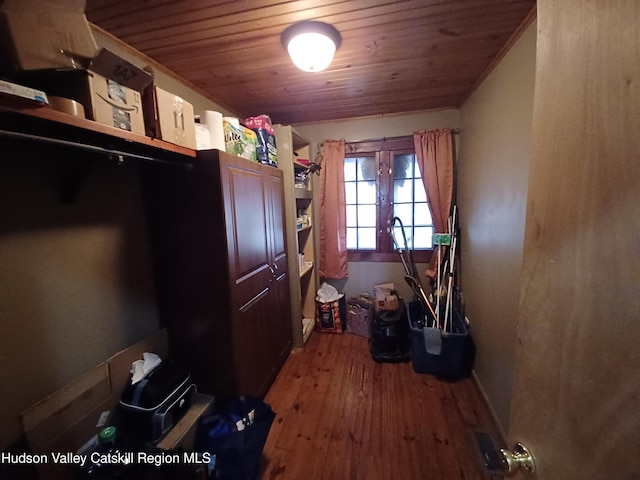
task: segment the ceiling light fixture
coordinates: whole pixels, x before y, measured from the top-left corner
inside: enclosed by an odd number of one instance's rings
[[[340,34],[336,28],[326,23],[317,21],[304,21],[289,26],[282,34],[282,44],[289,53],[294,64],[303,71],[312,72],[318,72],[327,68],[331,62],[335,52],[341,43],[341,38]]]

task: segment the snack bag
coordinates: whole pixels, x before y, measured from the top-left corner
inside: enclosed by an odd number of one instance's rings
[[[223,117],[223,127],[225,143],[225,151],[230,154],[240,156],[243,151],[243,140],[244,132],[237,119],[227,117]]]
[[[277,166],[277,153],[275,135],[270,119],[268,115],[263,114],[258,116],[245,119],[244,125],[255,132],[257,137],[257,145],[256,150],[258,162],[274,166]]]
[[[252,130],[246,127],[242,127],[245,139],[245,142],[243,146],[243,151],[240,156],[256,162],[258,161],[257,156],[257,146],[258,142],[256,133]]]

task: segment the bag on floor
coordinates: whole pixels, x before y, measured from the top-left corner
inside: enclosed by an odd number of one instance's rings
[[[352,298],[347,302],[347,322],[345,330],[347,332],[366,337],[370,337],[371,324],[373,320],[374,312],[374,303],[367,298],[360,297]]]
[[[206,451],[215,455],[216,473],[219,480],[256,480],[259,474],[260,464],[263,449],[275,415],[270,405],[254,397],[244,396],[229,401],[220,412],[202,418],[199,425],[195,451],[202,452]]]
[[[338,300],[325,302],[316,299],[316,316],[315,320],[316,326],[316,330],[327,333],[343,333],[345,326],[344,324],[346,319],[346,301],[344,296],[341,296]]]

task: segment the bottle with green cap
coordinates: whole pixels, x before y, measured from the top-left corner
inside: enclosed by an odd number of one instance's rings
[[[109,426],[100,431],[98,436],[99,444],[103,446],[115,447],[116,433],[116,427],[112,426]]]
[[[128,462],[127,456],[120,452],[117,445],[117,431],[115,426],[110,426],[101,430],[98,435],[98,445],[96,450],[90,454],[87,460],[87,467],[85,471],[85,478],[91,479],[112,478],[117,478],[126,468]]]

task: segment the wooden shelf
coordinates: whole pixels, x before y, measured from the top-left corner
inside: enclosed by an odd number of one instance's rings
[[[297,170],[306,170],[308,167],[308,165],[302,163],[297,160],[294,160],[293,163],[294,169]]]
[[[132,158],[139,157],[149,157],[149,159],[181,161],[187,164],[197,155],[195,150],[137,134],[54,110],[46,106],[19,106],[0,97],[0,129],[6,137],[10,134],[23,135],[23,139],[57,142],[68,142],[70,146],[80,146],[84,145],[95,149],[116,150],[124,154],[131,154]]]
[[[308,341],[310,337],[313,332],[315,326],[314,321],[313,319],[303,318],[302,322],[303,326],[303,342],[305,345]],[[309,324],[305,325],[305,323],[306,322]]]
[[[296,229],[298,233],[310,230],[312,229],[312,225],[306,225]]]
[[[309,265],[311,266],[305,266],[302,270],[301,268],[300,273],[299,275],[301,279],[303,277],[310,273],[313,269],[313,265]]]
[[[291,138],[293,150],[295,152],[301,150],[306,147],[310,144],[309,140],[305,138],[292,128],[291,133]]]
[[[312,198],[312,193],[310,190],[301,188],[294,188],[294,197],[298,200],[311,200]]]

